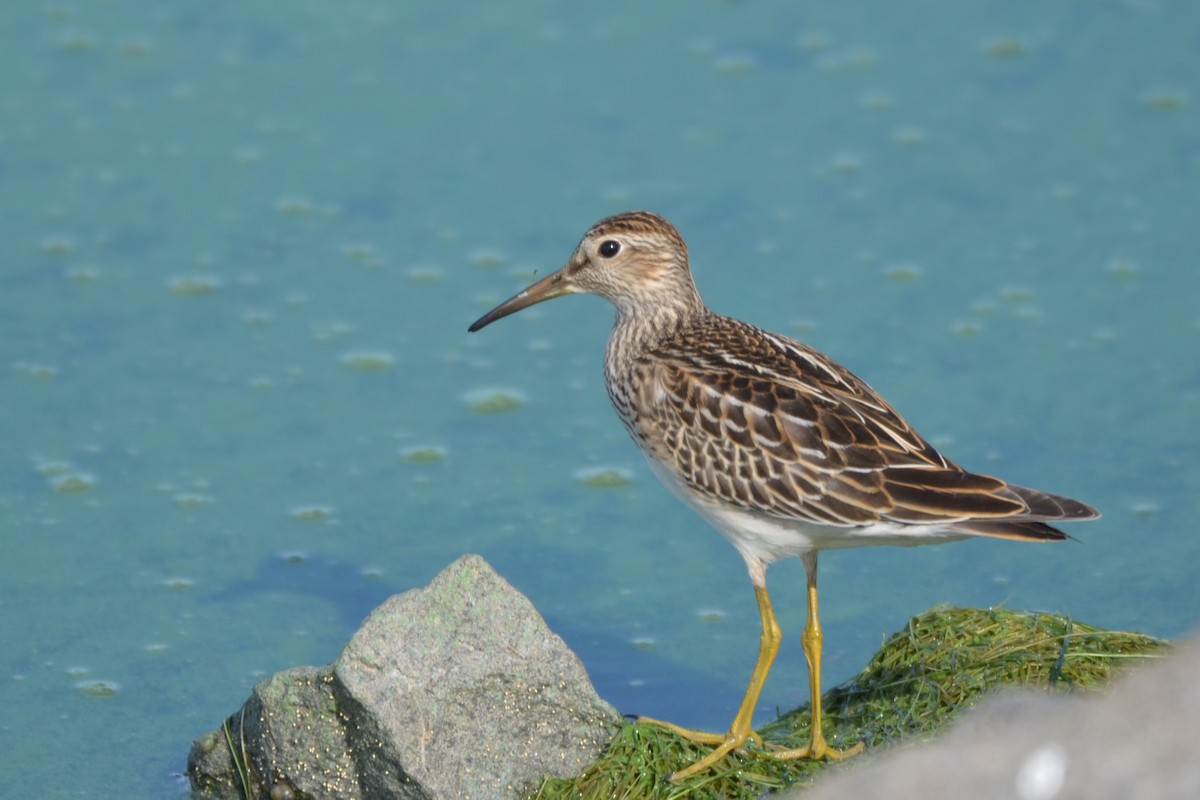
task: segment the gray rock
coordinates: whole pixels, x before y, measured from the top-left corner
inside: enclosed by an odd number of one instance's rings
[[[1159,662],[1137,669],[1102,696],[1062,697],[1030,692],[1001,693],[968,712],[948,734],[935,742],[902,747],[867,761],[851,762],[810,789],[785,796],[814,800],[885,797],[894,800],[914,800],[1015,798],[1019,800],[1163,800],[1173,798],[1200,798],[1200,760],[1195,757],[1195,740],[1200,724],[1200,643],[1194,642]]]
[[[221,798],[244,798],[243,780],[252,788],[251,795],[285,796],[283,786],[313,797],[352,797],[360,794],[354,788],[354,766],[347,744],[344,727],[340,724],[333,689],[332,667],[303,667],[286,670],[258,683],[243,707],[226,721],[226,726],[195,741],[187,765],[193,788]],[[244,778],[234,765],[233,752],[244,765]],[[275,795],[267,794],[278,785]]]
[[[574,775],[598,756],[623,719],[596,695],[578,658],[547,626],[531,604],[477,556],[464,556],[445,569],[428,587],[392,597],[371,614],[332,667],[288,670],[258,684],[242,711],[230,718],[228,728],[204,736],[194,744],[187,768],[193,787],[222,798],[241,798],[241,782],[230,756],[230,742],[247,767],[249,782],[258,796],[342,798],[497,798],[522,796],[547,775]]]

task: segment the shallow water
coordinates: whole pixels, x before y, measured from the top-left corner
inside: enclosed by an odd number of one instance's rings
[[[8,69],[1,71],[0,429],[4,555],[0,562],[0,746],[8,755],[0,796],[176,796],[189,743],[238,707],[256,680],[286,666],[330,663],[364,615],[389,594],[423,584],[462,552],[479,552],[526,594],[583,658],[601,692],[621,710],[723,728],[740,698],[759,636],[752,594],[735,551],[659,487],[607,406],[599,365],[612,310],[595,297],[562,299],[468,336],[466,325],[532,277],[557,267],[595,218],[631,207],[666,213],[688,238],[698,283],[711,307],[813,343],[862,375],[960,464],[1095,503],[1106,517],[1069,529],[1081,542],[1040,547],[985,541],[911,550],[884,548],[827,554],[821,564],[827,683],[848,679],[906,618],[938,602],[1057,610],[1094,624],[1176,637],[1197,624],[1200,344],[1195,212],[1200,135],[1194,92],[1200,16],[1160,3],[926,4],[886,10],[871,2],[800,8],[785,3],[502,4],[472,11],[390,4],[18,3],[0,22]],[[803,619],[802,569],[793,561],[771,569],[771,590],[787,637],[759,717],[807,700],[798,636]]]

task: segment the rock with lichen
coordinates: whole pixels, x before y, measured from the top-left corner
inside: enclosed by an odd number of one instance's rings
[[[596,695],[578,658],[547,626],[530,603],[477,556],[464,556],[445,569],[428,587],[395,596],[371,613],[333,666],[287,670],[259,683],[244,706],[219,729],[194,742],[187,769],[194,789],[218,798],[495,798],[524,796],[547,775],[569,775],[579,771],[599,754],[622,721],[620,715]]]

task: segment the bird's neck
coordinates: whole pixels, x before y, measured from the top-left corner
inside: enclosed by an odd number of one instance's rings
[[[657,349],[663,341],[677,335],[680,329],[694,323],[695,319],[710,313],[696,295],[694,304],[678,305],[657,305],[652,307],[625,309],[618,305],[616,318],[606,347],[605,369],[608,380],[618,379],[621,373],[632,369],[641,357]]]

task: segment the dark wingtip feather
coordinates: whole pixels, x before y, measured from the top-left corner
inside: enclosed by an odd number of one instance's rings
[[[961,531],[991,537],[1027,541],[1058,541],[1075,538],[1047,524],[1036,521],[972,520],[954,526]]]
[[[1100,512],[1091,506],[1071,498],[1024,487],[1009,484],[1007,490],[1024,502],[1029,511],[1021,517],[1036,520],[1075,520],[1080,521],[1100,518]]]

